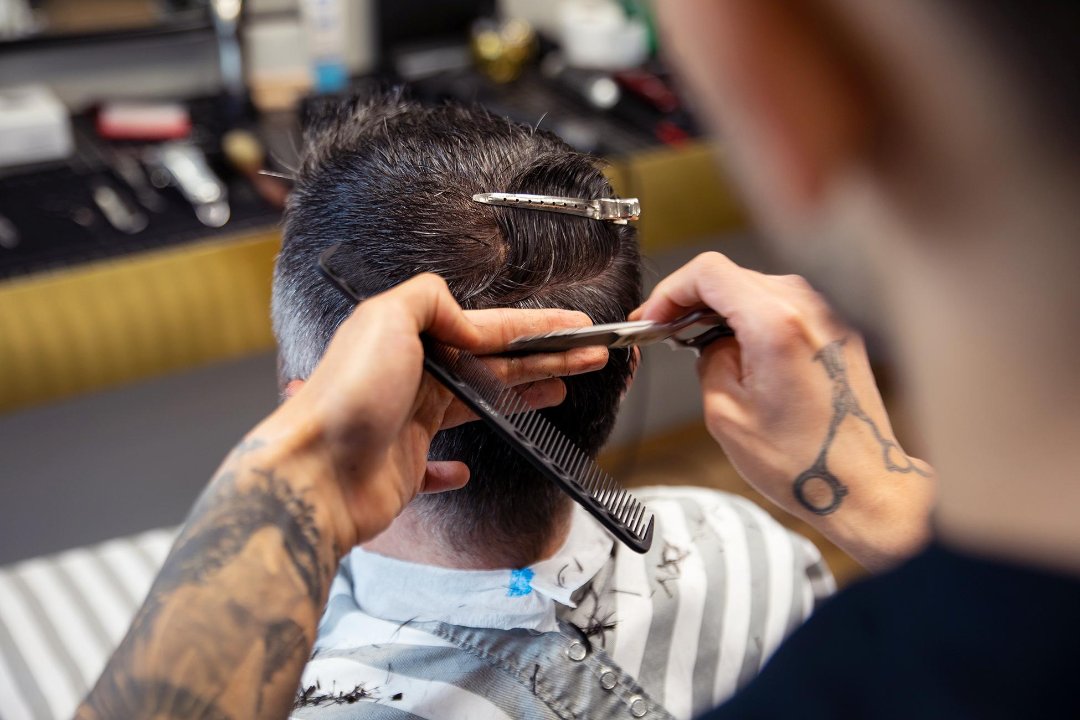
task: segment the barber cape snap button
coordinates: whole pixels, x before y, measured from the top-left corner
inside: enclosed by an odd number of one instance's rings
[[[636,697],[632,699],[630,706],[630,712],[635,717],[642,717],[647,714],[648,709],[646,701],[640,697]]]
[[[611,690],[616,686],[617,682],[616,674],[612,671],[608,670],[608,671],[603,672],[600,678],[600,685],[605,690]]]
[[[567,650],[567,656],[574,661],[581,661],[586,657],[587,651],[585,647],[582,643],[576,641],[571,644]]]

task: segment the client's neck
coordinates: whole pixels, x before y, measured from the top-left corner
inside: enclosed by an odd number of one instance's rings
[[[454,529],[438,523],[434,523],[413,505],[408,506],[389,528],[362,546],[367,550],[405,561],[451,568],[480,570],[525,567],[550,557],[563,545],[569,532],[572,505],[568,502],[561,506],[561,511],[552,519],[549,532],[541,542],[505,542],[490,538],[475,538],[447,537]]]

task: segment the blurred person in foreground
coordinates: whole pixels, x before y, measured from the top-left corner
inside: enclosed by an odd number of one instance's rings
[[[677,0],[657,4],[663,26],[700,111],[720,129],[756,216],[779,249],[829,295],[848,320],[879,335],[894,356],[927,446],[942,475],[930,546],[923,548],[934,483],[907,466],[853,410],[874,400],[857,337],[799,279],[766,277],[737,267],[719,255],[703,255],[660,285],[638,315],[661,319],[706,304],[730,319],[737,339],[711,348],[700,364],[707,424],[749,482],[874,566],[900,565],[835,596],[783,645],[760,676],[714,717],[1072,717],[1080,714],[1072,683],[1080,634],[1080,538],[1077,428],[1080,420],[1080,378],[1075,371],[1080,304],[1076,142],[1077,98],[1075,4],[1042,2],[872,3],[855,0],[791,2]],[[265,444],[228,462],[232,472],[250,474],[253,468],[306,466],[315,488],[308,499],[325,537],[372,538],[423,485],[426,442],[442,417],[427,382],[421,382],[419,330],[467,348],[484,344],[438,283],[422,277],[363,304],[342,328],[306,387],[252,433]],[[240,656],[237,639],[210,637],[202,645],[164,621],[132,641],[160,643],[206,657]],[[185,678],[179,697],[210,697],[248,707],[275,681],[251,682],[225,695],[222,677]],[[290,593],[268,581],[288,553],[268,542],[262,566],[246,555],[233,565],[283,603]],[[133,677],[168,678],[169,668],[118,663],[102,677],[103,693]],[[276,667],[286,700],[299,675],[302,657]],[[376,349],[391,341],[412,349],[407,362],[388,363]],[[304,544],[331,574],[335,557],[329,540]],[[298,626],[313,641],[313,601],[299,602]],[[230,565],[209,582],[215,596],[243,594],[225,581]],[[823,437],[829,444],[824,466],[837,485],[821,481]],[[267,627],[256,623],[241,637],[251,639]],[[384,391],[400,375],[399,393]],[[838,408],[847,414],[831,431]]]
[[[930,546],[896,570],[849,589],[824,607],[781,648],[759,678],[715,717],[1012,717],[1077,717],[1080,703],[1073,688],[1080,640],[1080,463],[1079,282],[1080,83],[1077,72],[1079,15],[1076,3],[963,0],[956,2],[677,0],[657,6],[687,89],[733,156],[735,173],[774,248],[823,291],[849,321],[879,337],[895,362],[917,426],[941,478]],[[797,389],[815,373],[835,379],[854,351],[849,330],[825,322],[781,282],[749,275],[718,256],[705,256],[663,281],[639,314],[663,319],[704,303],[730,319],[739,340],[711,347],[700,363],[708,423],[745,477],[795,514],[810,518],[794,487],[821,443],[821,429],[794,419],[803,407]],[[850,489],[817,524],[839,541],[889,548],[920,488],[917,475]],[[888,451],[863,466],[828,462],[828,469],[846,485],[878,466],[906,467]],[[816,480],[811,503],[827,507],[832,493]]]
[[[745,499],[704,488],[638,488],[634,492],[656,515],[653,549],[642,556],[613,541],[602,526],[484,424],[468,423],[441,431],[432,441],[431,460],[465,462],[470,482],[459,490],[419,496],[382,534],[347,554],[330,590],[313,657],[304,672],[297,716],[321,716],[357,687],[366,693],[347,713],[354,718],[384,712],[374,701],[400,695],[393,708],[431,718],[459,712],[494,717],[603,716],[647,708],[685,718],[714,706],[756,675],[762,663],[834,586],[818,550]],[[332,264],[362,298],[376,295],[423,271],[438,274],[464,308],[563,309],[596,323],[622,322],[641,302],[639,253],[635,226],[532,209],[484,205],[472,199],[477,192],[512,192],[592,199],[614,195],[596,160],[574,151],[554,135],[472,108],[449,105],[427,108],[391,93],[357,101],[330,100],[308,117],[302,160],[288,207],[274,281],[273,316],[279,347],[281,384],[292,394],[309,378],[352,305],[315,270],[319,253],[338,242]],[[595,458],[614,425],[620,399],[631,381],[636,353],[614,350],[603,367],[547,386],[566,398],[543,414],[582,450]],[[599,366],[607,353],[595,347],[588,351]]]

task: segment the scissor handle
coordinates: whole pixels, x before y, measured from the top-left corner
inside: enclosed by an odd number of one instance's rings
[[[686,339],[672,338],[680,346],[692,349],[700,353],[705,346],[718,339],[725,337],[733,337],[736,333],[725,322],[721,321],[717,325],[691,338]]]

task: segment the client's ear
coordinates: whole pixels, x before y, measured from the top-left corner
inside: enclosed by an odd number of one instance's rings
[[[282,399],[285,400],[289,399],[295,395],[303,386],[305,384],[305,380],[295,379],[288,382],[282,390]]]

